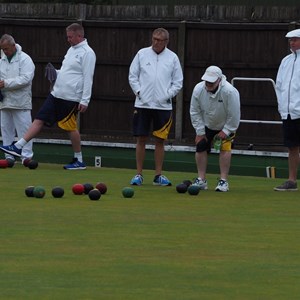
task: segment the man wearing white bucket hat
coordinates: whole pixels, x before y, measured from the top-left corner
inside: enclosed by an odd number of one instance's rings
[[[300,29],[290,31],[285,35],[289,42],[291,53],[283,58],[280,64],[276,80],[276,92],[278,104],[278,110],[283,122],[283,138],[284,144],[288,149],[288,168],[289,166],[288,180],[282,184],[274,188],[275,191],[297,191],[297,174],[299,162],[300,138]]]
[[[216,149],[219,153],[220,177],[217,186],[215,190],[221,192],[227,192],[230,188],[227,180],[231,162],[231,148],[232,140],[239,125],[240,119],[240,100],[239,91],[226,80],[226,76],[222,74],[222,70],[216,66],[211,66],[206,69],[205,73],[201,78],[203,81],[197,84],[194,89],[191,97],[190,112],[191,121],[196,133],[195,141],[196,145],[196,150],[195,157],[198,173],[198,177],[193,184],[204,190],[208,188],[206,177],[206,172],[208,156],[213,142]]]

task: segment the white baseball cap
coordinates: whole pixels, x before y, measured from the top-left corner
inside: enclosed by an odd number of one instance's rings
[[[295,37],[300,38],[300,29],[295,29],[297,30],[293,30],[287,33],[285,37],[290,38],[291,38]]]
[[[218,79],[222,77],[222,71],[219,67],[215,66],[211,66],[207,68],[204,74],[201,79],[205,81],[212,82],[216,82],[217,80]]]

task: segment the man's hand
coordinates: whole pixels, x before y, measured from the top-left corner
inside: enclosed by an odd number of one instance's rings
[[[207,141],[206,135],[196,135],[195,140],[195,144],[197,145],[202,139],[206,139]]]
[[[78,106],[78,110],[80,113],[84,113],[87,109],[87,106],[79,103]]]
[[[217,134],[219,135],[217,136],[223,140],[227,139],[228,136],[222,131],[221,131]]]

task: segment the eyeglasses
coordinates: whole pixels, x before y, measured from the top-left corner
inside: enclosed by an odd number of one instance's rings
[[[169,40],[167,39],[161,39],[153,37],[152,40],[158,42],[163,42]]]
[[[291,42],[295,42],[300,41],[300,38],[296,37],[292,37],[294,38],[289,38],[288,41]]]

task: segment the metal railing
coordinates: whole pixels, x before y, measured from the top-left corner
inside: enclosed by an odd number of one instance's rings
[[[258,78],[240,77],[234,77],[233,79],[232,77],[231,83],[234,87],[234,82],[237,81],[258,81],[262,82],[262,81],[271,83],[274,89],[275,95],[276,93],[275,88],[276,88],[274,80],[273,80],[270,78]],[[240,120],[241,123],[245,123],[264,124],[273,124],[277,125],[282,124],[282,121],[276,121],[258,120]]]

